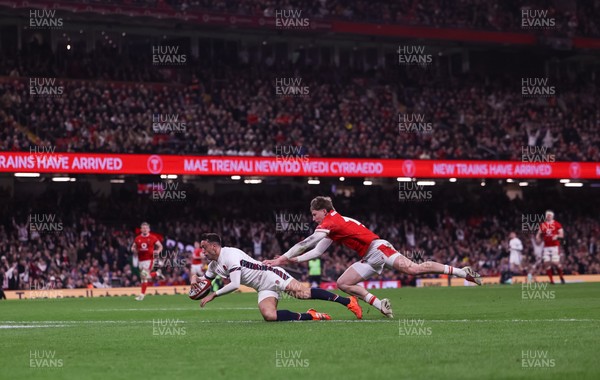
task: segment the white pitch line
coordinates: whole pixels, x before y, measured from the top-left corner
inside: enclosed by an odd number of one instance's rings
[[[523,323],[546,322],[600,322],[598,319],[539,319],[537,320],[424,320],[424,323]],[[326,323],[393,323],[405,321],[417,321],[415,317],[410,319],[401,319],[369,320],[334,320],[326,321]],[[264,323],[260,320],[226,320],[222,321],[214,320],[195,320],[190,323]],[[294,322],[303,322],[301,321],[291,321]]]
[[[426,322],[441,323],[494,323],[498,322],[505,323],[517,323],[540,322],[600,322],[600,319],[578,319],[561,318],[557,319],[533,319],[529,320],[525,319],[518,319],[496,320],[470,320],[466,319],[458,320],[425,320]],[[403,320],[413,320],[418,318],[409,319],[407,318]]]
[[[129,321],[125,320],[89,320],[87,321],[0,321],[0,323],[9,324],[28,324],[33,326],[42,324],[40,325],[49,324],[47,325],[56,324],[76,325],[81,324],[140,324],[153,323],[153,320],[133,320]],[[186,321],[176,320],[181,323],[185,323]]]
[[[66,325],[57,324],[53,324],[51,325],[0,325],[0,329],[14,329],[33,328],[48,328],[69,327]]]
[[[130,311],[176,311],[197,310],[201,310],[205,311],[212,310],[258,310],[258,307],[249,307],[243,308],[245,307],[235,308],[216,308],[212,307],[210,308],[202,309],[198,306],[194,307],[184,308],[130,308],[120,309],[116,308],[110,309],[85,309],[82,311],[91,312],[107,312]]]
[[[5,324],[0,326],[18,325],[23,325],[36,326],[40,325],[45,326],[66,325],[103,324],[149,324],[155,322],[151,320],[92,320],[86,321],[0,321]],[[469,320],[465,319],[453,320],[430,320],[424,319],[422,323],[517,323],[526,323],[547,322],[551,323],[560,322],[600,322],[600,319],[566,319],[536,319],[526,320],[520,319],[498,320]],[[391,320],[387,319],[377,320],[335,320],[327,321],[327,323],[393,323],[405,321],[406,322],[417,320],[416,318],[406,319],[397,319]],[[185,321],[177,319],[177,323],[265,323],[261,320],[209,320],[195,319],[191,321]]]

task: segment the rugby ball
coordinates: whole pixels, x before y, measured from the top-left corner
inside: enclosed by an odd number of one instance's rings
[[[199,300],[207,296],[210,292],[212,288],[211,280],[201,280],[197,282],[192,283],[189,293],[189,298],[193,300]]]

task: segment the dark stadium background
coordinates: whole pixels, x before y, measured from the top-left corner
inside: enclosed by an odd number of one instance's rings
[[[393,172],[384,175],[326,176],[198,175],[141,170],[136,174],[71,173],[51,168],[32,179],[13,172],[40,172],[3,167],[0,183],[3,195],[0,231],[3,285],[6,290],[29,289],[36,280],[60,288],[135,286],[140,282],[128,248],[141,221],[151,222],[152,230],[181,245],[171,248],[171,256],[189,261],[187,249],[205,231],[222,233],[226,242],[262,259],[280,254],[314,228],[309,219],[308,202],[314,195],[331,195],[340,211],[359,220],[390,241],[402,252],[455,265],[471,265],[485,276],[507,275],[507,234],[514,229],[524,242],[527,266],[534,263],[529,231],[522,231],[522,217],[553,209],[566,228],[565,267],[566,274],[598,274],[598,163],[600,156],[598,129],[598,3],[554,1],[452,2],[296,2],[301,14],[275,12],[283,2],[181,1],[39,2],[2,2],[0,81],[2,109],[1,146],[4,155],[21,152],[34,158],[93,153],[202,156],[267,157],[275,161],[304,163],[324,157],[410,160],[480,160],[548,164],[555,170],[549,175],[488,178],[478,175],[451,180],[418,173],[408,175],[410,188]],[[354,258],[343,248],[335,247],[324,258],[323,281],[334,281]],[[189,284],[189,266],[174,265],[161,285]],[[403,285],[415,285],[415,279],[384,271],[380,280],[401,280]],[[32,221],[61,223],[41,233],[32,233]],[[572,162],[585,162],[584,171],[560,175]],[[541,90],[526,96],[523,87],[541,79]],[[402,190],[413,191],[414,199],[402,199]],[[292,222],[290,228],[278,226],[281,217]],[[418,180],[433,180],[434,186],[415,185]],[[403,129],[401,121],[421,122]],[[306,267],[295,273],[306,281]],[[547,9],[537,16],[530,9]]]
[[[247,0],[0,0],[0,353],[1,378],[57,378],[116,379],[172,377],[241,378],[458,378],[597,379],[600,210],[600,0]],[[391,320],[364,301],[363,319],[321,296],[297,300],[285,292],[280,295],[279,309],[293,316],[309,307],[332,316],[332,321],[268,323],[261,318],[252,289],[244,288],[202,308],[189,298],[193,244],[206,232],[218,232],[226,246],[238,247],[257,260],[273,259],[313,232],[309,201],[318,195],[331,196],[337,212],[358,220],[416,263],[431,260],[457,268],[470,266],[483,277],[483,287],[449,275],[410,276],[387,270],[362,284],[396,310]],[[299,281],[343,295],[335,280],[359,258],[350,250],[334,243],[316,264],[285,267]],[[566,284],[551,285],[534,237],[546,210],[552,210],[566,233],[560,249]],[[130,246],[146,221],[166,249],[155,260],[166,278],[152,280],[145,299],[140,293],[140,273]],[[514,232],[524,245],[522,267],[510,267],[509,233]],[[215,290],[228,281],[220,278],[211,284]]]

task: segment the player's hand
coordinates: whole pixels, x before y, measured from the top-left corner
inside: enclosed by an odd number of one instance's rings
[[[283,256],[276,256],[275,259],[271,260],[264,260],[263,263],[267,265],[273,266],[277,266],[284,265],[288,263],[289,263],[289,259],[287,257]]]
[[[200,307],[204,307],[207,303],[213,300],[216,296],[216,292],[213,292],[211,293],[201,300]]]
[[[199,282],[203,280],[206,280],[206,276],[205,278],[204,275],[199,276],[195,274],[193,274],[190,280],[190,284],[193,284]]]
[[[263,263],[264,264],[272,266],[276,266],[277,264],[277,262],[280,256],[279,255],[272,259],[264,260],[262,261]]]

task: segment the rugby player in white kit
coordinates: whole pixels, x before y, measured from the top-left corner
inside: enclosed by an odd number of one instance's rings
[[[341,215],[335,211],[330,197],[318,196],[312,200],[310,208],[313,220],[319,224],[312,235],[292,247],[283,255],[271,260],[265,260],[264,263],[275,266],[287,264],[291,262],[303,262],[321,256],[334,241],[351,249],[358,253],[360,260],[351,265],[337,280],[337,287],[347,293],[363,300],[379,310],[387,317],[393,318],[393,313],[389,299],[380,300],[359,284],[377,274],[381,274],[384,268],[392,268],[406,274],[415,275],[433,273],[453,275],[463,278],[478,285],[482,283],[480,275],[474,271],[470,267],[458,268],[431,261],[418,264],[396,251],[389,242],[380,238],[358,221]]]
[[[206,233],[200,243],[206,257],[211,260],[203,277],[198,278],[214,279],[218,275],[222,277],[229,277],[230,283],[217,291],[209,294],[201,300],[201,308],[216,298],[235,291],[242,285],[248,286],[258,291],[258,303],[260,312],[266,321],[323,320],[330,320],[331,318],[328,314],[320,313],[313,309],[309,309],[306,313],[299,313],[286,310],[277,310],[277,304],[280,293],[284,292],[298,299],[318,299],[340,303],[345,306],[359,318],[362,318],[362,311],[355,297],[348,298],[337,295],[322,289],[312,288],[303,285],[296,280],[283,269],[264,264],[252,258],[237,248],[221,246],[221,239],[219,235],[212,233]],[[198,277],[192,280],[197,281]]]
[[[509,259],[510,269],[512,273],[522,274],[523,271],[522,266],[522,257],[523,245],[521,240],[517,236],[514,231],[509,233],[509,248],[510,254]]]

